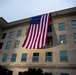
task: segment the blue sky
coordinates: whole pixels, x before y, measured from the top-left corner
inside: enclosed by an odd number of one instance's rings
[[[32,17],[38,15],[47,13],[61,10],[69,8],[76,7],[76,0],[0,0],[0,17],[2,17],[8,22],[10,22],[18,20],[27,18]]]

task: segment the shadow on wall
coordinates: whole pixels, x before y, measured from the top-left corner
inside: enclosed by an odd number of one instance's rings
[[[52,32],[49,32],[48,35],[47,39],[46,44],[46,46],[40,49],[42,49],[51,48],[56,46],[60,44],[57,37],[56,31],[54,26],[52,26]],[[51,37],[50,40],[48,37]],[[49,43],[48,44],[48,39],[49,39]]]

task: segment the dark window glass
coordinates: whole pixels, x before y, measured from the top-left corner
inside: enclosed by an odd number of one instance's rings
[[[13,71],[11,71],[7,70],[7,74],[5,75],[13,75]]]
[[[15,62],[16,60],[17,54],[12,54],[11,62]]]
[[[52,32],[52,25],[49,25],[48,28],[48,32]]]
[[[74,21],[72,21],[72,28],[76,28],[76,20]]]
[[[53,44],[53,40],[51,35],[50,37],[47,37],[47,45],[52,45]]]
[[[74,42],[76,43],[76,33],[73,34],[74,38]]]
[[[2,49],[3,43],[0,43],[0,49]]]
[[[17,75],[24,75],[24,72],[19,72],[19,74]]]
[[[66,42],[66,35],[60,35],[59,38],[61,44],[65,44]]]
[[[39,60],[39,53],[34,53],[33,56],[33,62],[38,62]]]
[[[27,60],[27,53],[23,53],[22,56],[21,61],[24,62]]]
[[[64,61],[62,62],[68,61],[68,56],[67,51],[60,51],[60,61]]]
[[[2,62],[6,62],[8,54],[4,54],[3,57]]]
[[[11,45],[11,41],[8,41],[6,45],[6,49],[9,49]]]
[[[14,48],[18,48],[19,46],[20,40],[16,40],[15,43]]]
[[[22,33],[22,30],[18,30],[17,37],[20,37]]]
[[[52,73],[48,73],[48,75],[52,75]]]
[[[2,38],[3,39],[5,39],[6,35],[6,33],[3,33]]]
[[[65,30],[65,24],[63,23],[59,23],[59,30]]]
[[[46,52],[46,56],[45,61],[52,61],[52,52]]]
[[[61,73],[61,75],[69,75],[69,73]]]
[[[12,38],[14,34],[14,31],[12,31],[11,33],[10,31],[9,38]]]

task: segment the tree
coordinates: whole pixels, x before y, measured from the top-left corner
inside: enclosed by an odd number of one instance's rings
[[[12,71],[11,71],[4,67],[0,65],[0,75],[12,75]]]
[[[5,75],[7,71],[7,69],[0,65],[0,75]]]
[[[29,68],[27,72],[26,70],[23,75],[43,75],[43,72],[40,68],[36,70],[36,68]]]

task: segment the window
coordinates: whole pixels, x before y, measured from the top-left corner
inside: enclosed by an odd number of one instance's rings
[[[18,30],[17,37],[20,37],[22,33],[22,30]]]
[[[68,61],[68,58],[67,51],[60,51],[60,61],[65,61],[63,62]]]
[[[52,75],[53,74],[49,72],[48,75]]]
[[[6,49],[9,49],[11,44],[11,41],[8,41],[6,45]]]
[[[15,43],[14,48],[18,48],[19,46],[20,40],[16,40]]]
[[[24,62],[27,60],[27,53],[23,53],[22,56],[21,61]]]
[[[61,75],[69,75],[69,73],[61,73]]]
[[[12,38],[14,34],[14,31],[12,31],[11,33],[10,31],[9,38]]]
[[[66,42],[66,35],[60,35],[59,38],[61,44],[65,44]]]
[[[46,56],[45,60],[48,61],[52,61],[52,52],[46,52]]]
[[[26,29],[26,36],[28,33],[28,29]]]
[[[59,23],[59,30],[65,30],[65,24],[63,23]]]
[[[3,39],[5,39],[6,35],[6,33],[3,33],[2,38]]]
[[[38,62],[39,60],[39,53],[34,53],[33,56],[33,62]]]
[[[73,34],[74,38],[74,42],[76,43],[76,33]]]
[[[0,49],[2,49],[3,43],[0,43]]]
[[[3,57],[2,62],[6,62],[8,54],[4,54]]]
[[[52,45],[53,42],[52,37],[52,36],[48,37],[47,38],[47,45]]]
[[[16,60],[17,54],[12,54],[12,57],[11,62],[15,62]]]
[[[6,75],[13,75],[13,71],[7,70],[6,74],[7,73]]]
[[[25,75],[25,72],[19,72],[18,75]],[[26,75],[27,75],[27,74],[26,73]]]
[[[76,28],[76,20],[74,21],[72,21],[72,28]]]
[[[48,28],[48,32],[52,32],[52,25],[49,25]]]

